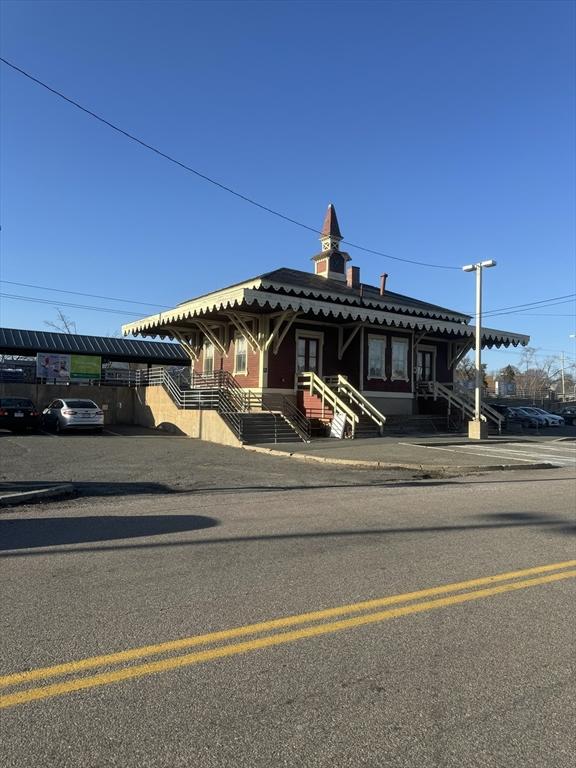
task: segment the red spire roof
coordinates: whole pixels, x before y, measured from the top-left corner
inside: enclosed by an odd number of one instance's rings
[[[330,203],[327,210],[321,233],[323,237],[333,237],[343,239],[340,231],[335,209],[332,203]]]

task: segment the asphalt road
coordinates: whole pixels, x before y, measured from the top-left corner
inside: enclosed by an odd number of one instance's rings
[[[20,509],[0,516],[0,563],[2,591],[0,671],[1,762],[2,766],[329,766],[572,767],[576,748],[576,615],[576,488],[573,470],[501,473],[471,478],[371,485],[361,481],[338,488],[326,481],[311,489],[299,475],[310,468],[285,461],[294,474],[290,482],[265,483],[261,477],[226,490],[196,488],[179,494],[88,498]],[[71,667],[55,670],[52,666],[88,659]],[[95,657],[133,650],[124,656]],[[23,679],[6,677],[27,670]]]

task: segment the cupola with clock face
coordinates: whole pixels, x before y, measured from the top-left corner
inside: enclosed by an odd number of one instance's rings
[[[315,274],[325,278],[346,282],[346,264],[351,258],[348,253],[340,251],[340,243],[342,238],[334,206],[331,202],[328,207],[321,233],[320,239],[322,248],[321,252],[313,257],[314,267]]]

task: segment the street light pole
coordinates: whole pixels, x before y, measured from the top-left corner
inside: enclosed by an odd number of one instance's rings
[[[462,268],[465,272],[476,272],[476,314],[475,337],[475,399],[474,420],[469,422],[469,437],[472,439],[481,439],[487,436],[486,424],[482,420],[482,388],[483,382],[481,360],[482,328],[482,269],[496,266],[496,260],[486,260],[475,264],[467,265]]]

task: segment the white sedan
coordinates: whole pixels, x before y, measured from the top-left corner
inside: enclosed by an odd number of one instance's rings
[[[43,412],[43,422],[46,428],[59,433],[65,430],[89,429],[101,432],[104,424],[104,414],[101,408],[92,400],[71,398],[69,399],[55,399]]]

